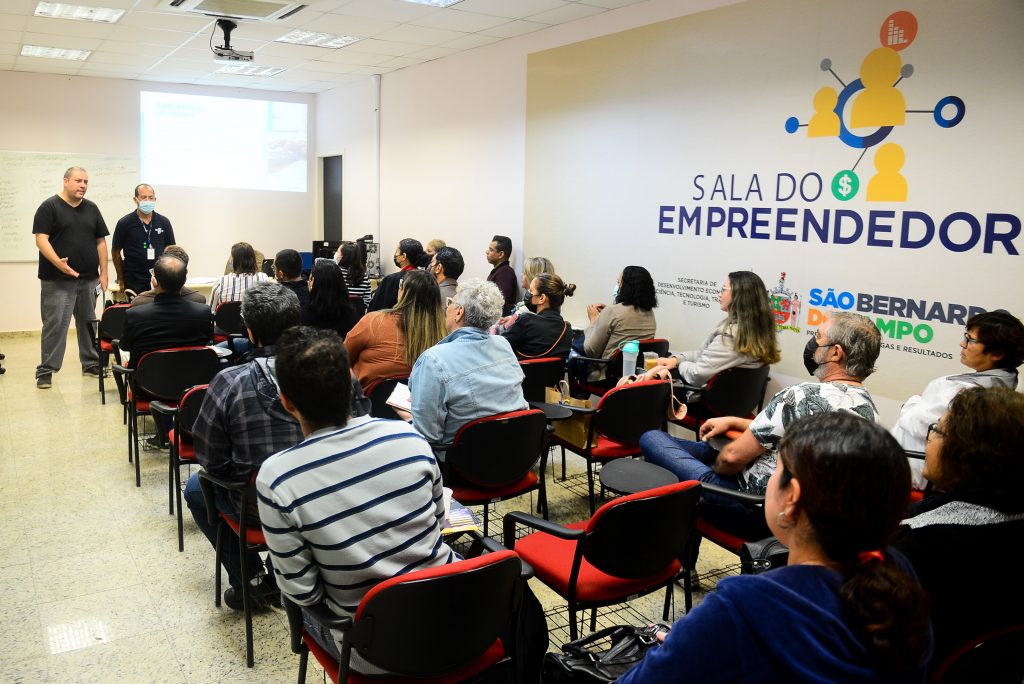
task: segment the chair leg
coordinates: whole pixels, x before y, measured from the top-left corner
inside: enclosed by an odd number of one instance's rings
[[[177,458],[176,448],[172,442],[169,456],[168,487],[168,499],[169,515],[174,515],[174,498],[172,489],[174,481],[173,472]]]
[[[246,537],[245,512],[241,511],[239,515],[242,522],[238,537],[242,586],[243,609],[245,621],[246,657],[247,667],[254,668],[252,621],[253,598],[251,594],[251,585],[249,581],[250,575],[248,565]]]
[[[587,458],[587,470],[588,490],[590,513],[592,517],[595,512],[595,496],[594,487],[593,464],[591,460]]]
[[[483,508],[484,537],[489,537],[489,504],[485,502]]]
[[[562,471],[561,480],[564,481],[566,480],[566,464],[565,447],[560,445],[561,453]]]
[[[663,610],[663,621],[667,621],[669,617],[669,613],[670,607],[672,603],[673,597],[673,584],[671,581],[666,588],[666,592]]]
[[[135,471],[136,487],[141,487],[141,468],[140,463],[141,459],[140,452],[139,433],[137,421],[133,421],[133,428],[135,452]],[[145,420],[145,413],[142,418]]]
[[[99,389],[101,396],[101,404],[105,406],[105,397],[104,374],[106,368],[109,361],[109,357],[102,353],[100,355],[100,370],[98,382],[99,382]]]
[[[570,602],[568,607],[569,617],[570,641],[574,641],[578,638],[579,632],[577,624],[577,611],[574,603]]]
[[[590,621],[589,630],[592,634],[596,629],[596,607],[591,609],[590,614]]]
[[[308,649],[304,649],[300,655],[299,671],[297,683],[299,684],[306,684],[306,677],[308,658]]]
[[[221,588],[222,584],[221,573],[223,530],[225,525],[222,521],[218,521],[218,525],[217,530],[215,546],[215,607],[221,607]]]
[[[183,552],[183,525],[182,498],[180,480],[180,469],[181,463],[176,460],[173,463],[173,478],[176,500],[177,527],[178,535],[178,542],[179,552]]]

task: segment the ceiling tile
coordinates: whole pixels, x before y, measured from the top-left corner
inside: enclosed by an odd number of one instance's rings
[[[112,52],[94,51],[86,62],[90,64],[102,63],[106,64],[137,65],[141,72],[159,60],[159,58],[147,58],[136,55],[125,54]]]
[[[516,20],[482,32],[481,34],[495,36],[501,38],[510,38],[525,34],[542,29],[548,28],[548,25],[529,21]]]
[[[461,50],[443,47],[431,47],[417,51],[406,56],[407,58],[416,59],[419,61],[429,61],[457,54]]]
[[[606,9],[614,9],[623,7],[645,1],[646,0],[583,0],[583,4],[591,5]]]
[[[300,27],[307,30],[330,33],[338,35],[348,35],[363,38],[371,37],[399,26],[399,22],[378,20],[371,18],[339,14],[326,14],[315,22],[304,24]]]
[[[521,18],[562,7],[569,3],[562,0],[516,0],[512,3],[505,0],[463,0],[458,6],[459,10],[509,18]]]
[[[21,48],[21,44],[7,43],[0,43],[0,55],[11,56],[20,55]]]
[[[106,40],[99,45],[98,49],[108,52],[115,52],[124,54],[141,55],[152,57],[162,57],[166,55],[168,51],[168,46],[142,44],[111,40]]]
[[[67,36],[52,34],[44,34],[25,32],[22,40],[23,44],[28,44],[40,46],[65,48],[87,50],[96,50],[103,41],[99,39]]]
[[[529,20],[553,25],[557,24],[566,23],[602,13],[607,10],[601,8],[577,3],[572,3],[560,8],[529,16]]]
[[[393,56],[403,56],[420,49],[425,46],[419,45],[413,45],[406,43],[399,43],[375,39],[366,39],[354,44],[354,47],[358,46],[358,51],[375,54],[381,54]]]
[[[380,40],[429,46],[441,44],[467,35],[462,32],[428,28],[410,25],[404,25],[383,33],[378,36]]]
[[[472,33],[504,23],[505,18],[491,15],[471,13],[452,8],[445,11],[425,16],[411,23],[421,26]]]
[[[166,46],[177,46],[191,39],[194,34],[189,32],[149,29],[141,30],[136,26],[130,26],[114,25],[107,39],[129,42],[137,41],[142,43]]]
[[[488,36],[481,34],[471,34],[445,44],[441,47],[448,47],[459,50],[468,50],[497,42],[502,38],[495,36]]]
[[[360,16],[384,21],[411,22],[433,13],[442,12],[446,10],[400,0],[354,0],[340,8],[339,12],[347,15]]]
[[[111,32],[112,28],[111,24],[77,20],[38,17],[32,16],[28,21],[24,29],[29,32],[101,39],[106,38]]]
[[[214,24],[215,18],[176,12],[155,12],[133,11],[128,13],[119,20],[118,25],[125,26],[134,26],[143,29],[152,29],[182,31],[193,33],[205,30],[210,30]]]
[[[398,69],[400,69],[417,64],[419,64],[430,60],[405,57],[394,57],[380,66]]]

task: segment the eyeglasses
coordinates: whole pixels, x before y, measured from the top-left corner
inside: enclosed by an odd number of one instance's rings
[[[934,433],[940,436],[945,436],[945,433],[938,427],[938,423],[932,423],[927,426],[926,441],[930,441]]]
[[[723,292],[728,291],[732,289],[730,286],[724,286],[724,284],[721,288],[721,292]]]
[[[979,338],[972,338],[968,332],[964,332],[963,338],[967,346],[974,343],[979,343],[981,342]]]
[[[454,304],[456,306],[460,308],[462,308],[462,306],[455,301],[454,298],[450,296],[446,298],[446,309],[450,307]]]

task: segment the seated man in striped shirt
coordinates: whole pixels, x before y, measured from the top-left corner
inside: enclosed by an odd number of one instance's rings
[[[346,350],[336,332],[302,326],[285,331],[278,340],[276,368],[282,406],[298,420],[305,438],[300,444],[275,454],[262,464],[257,480],[260,515],[280,590],[298,605],[312,605],[322,602],[337,615],[352,615],[366,592],[379,581],[416,570],[442,565],[459,559],[442,540],[442,478],[430,446],[412,427],[401,421],[349,416],[351,378]],[[331,633],[309,623],[306,628],[331,653],[339,650]],[[352,668],[363,674],[381,674],[352,651]]]

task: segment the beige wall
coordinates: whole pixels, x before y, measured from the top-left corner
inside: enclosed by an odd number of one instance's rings
[[[312,122],[314,96],[235,89],[0,71],[0,92],[4,93],[0,149],[139,156],[139,91],[151,90],[308,103]],[[158,187],[158,211],[171,218],[177,241],[190,252],[190,273],[196,276],[221,274],[232,243],[245,239],[270,257],[285,246],[306,250],[317,231],[314,216],[317,177],[310,162],[309,193],[251,191],[168,186]],[[0,286],[6,295],[0,311],[0,332],[39,329],[39,290],[35,263],[0,263]],[[124,208],[113,213],[119,216],[132,211],[131,187],[124,189]],[[60,191],[62,168],[54,173],[53,193]],[[31,216],[24,217],[26,239],[31,240]],[[315,149],[315,135],[310,134],[309,149]],[[68,157],[68,166],[76,163],[73,154]]]

